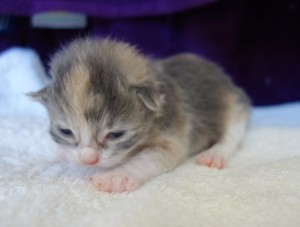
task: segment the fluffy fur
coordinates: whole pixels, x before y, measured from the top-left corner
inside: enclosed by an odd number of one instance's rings
[[[48,110],[51,122],[50,133],[54,140],[61,145],[70,160],[81,164],[106,168],[108,172],[94,175],[91,179],[100,190],[112,192],[132,191],[150,179],[177,166],[190,155],[201,152],[197,157],[197,163],[218,168],[223,168],[229,158],[237,148],[243,137],[249,116],[249,101],[247,97],[217,66],[191,54],[181,54],[162,60],[153,60],[142,55],[134,48],[125,43],[107,39],[100,40],[92,39],[80,39],[74,41],[55,54],[50,64],[53,82],[50,86],[30,95],[44,104]]]

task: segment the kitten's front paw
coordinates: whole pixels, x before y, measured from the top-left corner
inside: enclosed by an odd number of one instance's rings
[[[135,190],[142,184],[135,179],[125,174],[121,173],[107,172],[109,173],[105,173],[101,174],[100,173],[96,174],[90,178],[93,183],[100,191],[109,192],[130,192]]]
[[[221,169],[225,168],[226,164],[226,159],[220,153],[212,151],[213,150],[209,150],[202,152],[196,156],[196,162],[200,165],[204,165],[210,167]]]

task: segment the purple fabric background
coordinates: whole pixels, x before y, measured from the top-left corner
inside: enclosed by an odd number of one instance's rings
[[[99,1],[93,0],[79,1],[63,0],[59,1],[27,0],[0,0],[0,12],[18,15],[14,20],[14,26],[12,30],[4,34],[0,34],[0,51],[15,45],[35,48],[46,63],[50,54],[61,44],[79,35],[112,36],[132,43],[138,46],[144,53],[154,57],[164,57],[181,52],[192,52],[203,56],[221,65],[232,77],[239,84],[249,93],[255,105],[265,105],[300,100],[300,3],[295,0],[221,0],[217,1],[203,0],[121,0]],[[35,12],[54,10],[71,10],[79,12],[84,12],[90,15],[88,28],[81,30],[61,30],[35,29],[31,28],[28,16]]]
[[[120,18],[136,16],[149,16],[173,13],[204,5],[210,3],[218,1],[219,0],[108,0],[44,0],[2,0],[0,11],[1,12],[22,16],[32,15],[34,13],[55,10],[64,10],[84,13],[90,16],[112,18]]]

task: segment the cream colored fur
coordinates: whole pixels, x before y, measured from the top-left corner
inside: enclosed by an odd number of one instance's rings
[[[95,170],[73,165],[61,160],[54,144],[47,133],[48,127],[45,123],[47,119],[36,117],[42,114],[41,108],[20,99],[20,89],[10,90],[6,94],[0,93],[1,100],[14,92],[18,95],[11,99],[7,108],[1,109],[0,130],[0,227],[51,227],[55,226],[64,227],[100,226],[111,227],[182,227],[197,227],[201,226],[216,227],[300,227],[300,117],[299,119],[300,103],[294,105],[254,109],[253,124],[244,144],[225,170],[220,170],[195,165],[193,158],[189,160],[170,173],[164,174],[149,182],[134,193],[111,194],[100,192],[91,185],[88,179]],[[0,79],[9,79],[14,88],[20,86],[18,77],[26,75],[32,86],[26,91],[42,88],[43,84],[35,85],[41,75],[38,71],[42,66],[36,67],[36,56],[26,50],[14,49],[0,56]],[[27,59],[20,62],[16,59]],[[24,115],[32,117],[25,119]],[[17,118],[12,113],[18,114]],[[9,70],[10,74],[5,74]]]

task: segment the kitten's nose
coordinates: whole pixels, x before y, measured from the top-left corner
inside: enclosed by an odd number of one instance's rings
[[[99,153],[93,149],[89,147],[85,147],[81,149],[80,154],[80,159],[84,164],[89,165],[93,165],[97,163],[98,163],[99,159]]]

